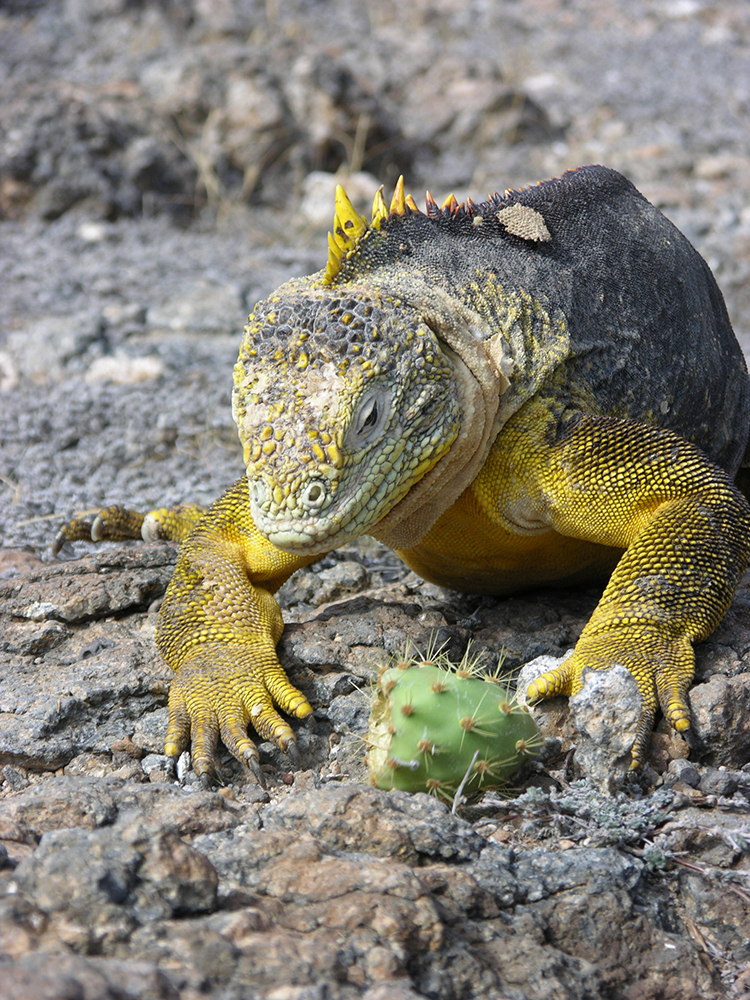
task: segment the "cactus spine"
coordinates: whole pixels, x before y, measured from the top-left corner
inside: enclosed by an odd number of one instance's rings
[[[513,693],[493,676],[478,674],[468,656],[456,667],[442,654],[431,659],[403,658],[396,665],[384,668],[379,678],[370,719],[368,765],[372,782],[380,788],[428,792],[451,802],[463,780],[462,796],[469,798],[483,791],[500,785],[539,750],[541,739],[538,728],[527,708],[518,704]]]

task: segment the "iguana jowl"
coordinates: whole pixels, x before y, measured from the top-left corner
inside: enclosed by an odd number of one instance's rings
[[[483,204],[431,201],[423,214],[399,184],[389,208],[378,192],[370,222],[359,216],[339,188],[328,265],[318,274],[288,282],[254,308],[235,368],[233,404],[248,473],[201,517],[197,508],[153,511],[142,524],[145,537],[185,538],[159,617],[157,645],[174,671],[166,752],[173,756],[191,744],[196,771],[210,773],[218,739],[257,771],[257,753],[247,727],[287,748],[295,739],[290,725],[276,710],[301,718],[313,711],[305,697],[290,685],[274,651],[284,625],[273,594],[293,572],[355,535],[370,534],[394,547],[409,566],[431,581],[462,591],[503,594],[540,584],[611,578],[570,659],[531,684],[532,698],[578,691],[583,670],[623,664],[637,677],[644,710],[632,755],[634,768],[641,765],[658,706],[678,731],[690,725],[686,693],[693,676],[693,642],[707,637],[723,616],[750,555],[750,507],[732,481],[744,460],[750,423],[750,382],[721,295],[707,266],[687,240],[620,174],[601,167],[585,167],[530,188],[493,196]],[[130,536],[142,521],[113,508],[94,523],[96,537]],[[61,537],[79,537],[91,528],[70,524]]]

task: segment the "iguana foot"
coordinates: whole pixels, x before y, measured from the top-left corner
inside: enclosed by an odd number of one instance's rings
[[[144,518],[144,514],[115,505],[99,511],[92,521],[85,518],[76,518],[65,523],[60,530],[52,546],[52,554],[56,556],[67,542],[76,541],[98,542],[104,540],[118,541],[140,539]]]
[[[582,635],[573,654],[556,668],[539,676],[527,687],[527,697],[531,701],[562,695],[571,696],[583,688],[582,675],[584,669],[604,670],[621,663],[635,677],[642,699],[642,712],[631,754],[631,771],[639,771],[645,763],[657,708],[661,707],[664,716],[676,731],[683,732],[690,727],[690,712],[687,702],[687,691],[694,674],[694,658],[691,643],[686,639],[665,637],[652,627],[635,622],[629,625],[610,629],[600,634]]]
[[[262,738],[273,742],[289,755],[293,763],[297,759],[294,731],[274,706],[289,715],[303,720],[314,711],[306,697],[289,682],[273,651],[265,658],[257,650],[229,643],[214,642],[199,645],[192,657],[186,658],[172,682],[169,699],[169,720],[165,743],[165,755],[174,757],[190,747],[193,767],[197,775],[214,775],[215,752],[220,738],[231,754],[247,767],[262,785],[263,779],[257,748],[246,732],[250,723]]]
[[[205,513],[205,509],[197,505],[183,505],[153,510],[146,514],[118,505],[112,505],[99,511],[93,519],[79,518],[68,521],[61,528],[52,546],[52,554],[57,556],[65,544],[74,541],[86,541],[90,542],[136,540],[153,541],[157,540],[182,541]]]

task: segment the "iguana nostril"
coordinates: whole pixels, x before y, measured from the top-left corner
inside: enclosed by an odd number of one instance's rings
[[[305,489],[302,496],[303,502],[306,506],[315,508],[321,506],[325,499],[326,495],[326,491],[322,483],[316,481],[309,484]]]

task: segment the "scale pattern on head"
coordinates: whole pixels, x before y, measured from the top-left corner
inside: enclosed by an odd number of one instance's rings
[[[434,283],[441,234],[458,226],[474,245],[483,239],[479,226],[537,241],[550,239],[539,213],[520,204],[511,211],[498,194],[479,206],[468,200],[460,205],[452,194],[439,208],[428,193],[426,213],[421,213],[399,179],[389,208],[380,189],[376,195],[370,222],[356,212],[342,188],[337,186],[333,229],[330,235],[327,268],[307,278],[292,279],[255,308],[250,316],[235,371],[233,408],[243,446],[253,515],[259,529],[278,547],[312,554],[364,532],[387,514],[448,451],[459,433],[460,412],[453,365],[431,322],[408,299],[408,289],[422,266],[420,280]]]
[[[259,528],[275,544],[298,551],[322,551],[333,534],[339,544],[343,537],[359,534],[381,517],[447,452],[458,431],[459,419],[452,368],[433,330],[408,306],[376,280],[336,282],[340,261],[368,232],[374,232],[390,218],[379,192],[372,225],[357,216],[341,188],[337,191],[334,247],[326,270],[310,277],[292,280],[256,306],[248,321],[235,372],[233,408],[243,446],[253,515]]]
[[[366,297],[314,293],[302,283],[292,282],[258,305],[250,316],[235,373],[235,413],[244,447],[246,466],[255,466],[291,451],[295,462],[314,463],[322,474],[342,466],[344,459],[340,449],[357,399],[367,383],[397,381],[411,363],[421,367],[434,362],[435,349],[429,329],[419,326],[405,331],[397,340],[389,336],[390,314]]]

